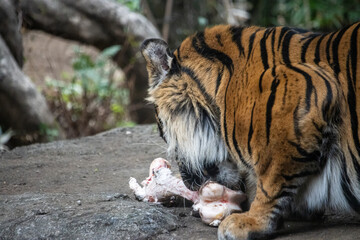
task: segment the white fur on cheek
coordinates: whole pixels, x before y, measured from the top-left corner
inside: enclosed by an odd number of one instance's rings
[[[194,112],[189,111],[176,115],[172,115],[172,117],[167,119],[163,116],[159,115],[164,123],[164,134],[168,144],[168,153],[170,157],[175,157],[176,155],[181,159],[185,159],[184,165],[195,173],[201,176],[204,165],[215,163],[217,164],[227,159],[228,157],[228,152],[219,132],[214,128],[214,124],[207,118],[197,119]]]

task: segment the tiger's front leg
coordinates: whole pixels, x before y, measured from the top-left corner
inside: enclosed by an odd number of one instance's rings
[[[306,149],[302,149],[304,155],[307,152],[309,159],[305,160],[300,157],[294,161],[295,157],[286,157],[293,155],[294,151],[283,151],[276,154],[276,147],[272,146],[272,155],[263,159],[259,159],[259,162],[255,165],[255,169],[257,176],[257,185],[255,198],[248,212],[237,214],[233,214],[226,218],[221,224],[218,230],[218,239],[257,239],[273,233],[281,226],[283,217],[288,215],[292,205],[298,193],[298,189],[303,185],[310,176],[317,174],[320,170],[320,163],[319,165],[317,150],[313,150],[309,153]],[[285,149],[302,148],[294,143],[289,143],[283,146]],[[296,162],[300,159],[305,162]]]
[[[218,230],[218,239],[257,239],[273,233],[281,226],[283,216],[288,213],[286,212],[290,203],[291,204],[293,192],[282,192],[278,190],[276,186],[272,186],[276,188],[272,190],[270,186],[265,187],[263,182],[266,182],[265,178],[259,178],[258,182],[257,191],[254,201],[252,203],[249,211],[244,213],[233,214],[227,217],[221,224]]]

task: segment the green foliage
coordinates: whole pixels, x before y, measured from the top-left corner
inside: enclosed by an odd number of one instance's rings
[[[110,60],[119,51],[121,47],[117,45],[104,49],[96,59],[83,52],[81,48],[77,47],[74,49],[75,53],[75,57],[72,63],[74,74],[63,74],[63,80],[49,79],[46,80],[47,86],[54,90],[47,98],[50,106],[56,116],[58,121],[69,138],[90,135],[94,134],[119,125],[124,124],[125,114],[125,107],[128,103],[128,91],[121,87],[122,80],[115,76],[115,67]],[[43,128],[45,134],[55,137],[57,133],[53,132],[51,129]]]
[[[140,6],[141,2],[140,0],[115,0],[118,2],[123,5],[127,6],[130,10],[137,12],[141,11],[140,10]]]
[[[59,130],[57,128],[49,126],[45,124],[41,124],[39,127],[39,134],[44,137],[45,137],[47,141],[55,141],[59,136]]]
[[[281,0],[257,0],[253,8],[254,13],[257,18],[252,20],[253,23],[267,26],[270,25],[286,25],[300,27],[308,29],[327,31],[337,29],[345,25],[350,24],[360,19],[360,5],[358,1],[354,0],[295,0],[291,1]],[[265,9],[260,7],[266,5]],[[260,13],[257,10],[262,9]]]

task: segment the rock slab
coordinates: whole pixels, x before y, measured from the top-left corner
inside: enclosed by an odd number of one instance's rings
[[[148,125],[131,128],[119,128],[95,136],[72,140],[33,145],[14,149],[12,151],[0,153],[0,239],[126,239],[152,239],[163,240],[174,239],[215,240],[217,229],[203,224],[200,219],[190,215],[191,208],[186,205],[168,208],[158,205],[136,201],[128,185],[129,177],[135,177],[140,183],[148,174],[148,168],[153,158],[166,157],[166,145],[159,136],[156,126]],[[347,240],[360,239],[360,216],[351,217],[337,213],[328,213],[321,222],[285,221],[285,228],[276,235],[276,239],[291,240],[339,240]],[[171,162],[172,166],[176,169],[176,163]]]

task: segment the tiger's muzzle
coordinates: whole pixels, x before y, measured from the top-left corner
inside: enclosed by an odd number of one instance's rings
[[[208,181],[213,181],[232,189],[237,190],[244,190],[244,185],[241,177],[236,165],[228,160],[218,163],[220,164],[207,164],[202,167],[201,173],[188,168],[181,164],[179,166],[179,170],[182,178],[187,188],[194,191],[198,191],[203,184]]]

